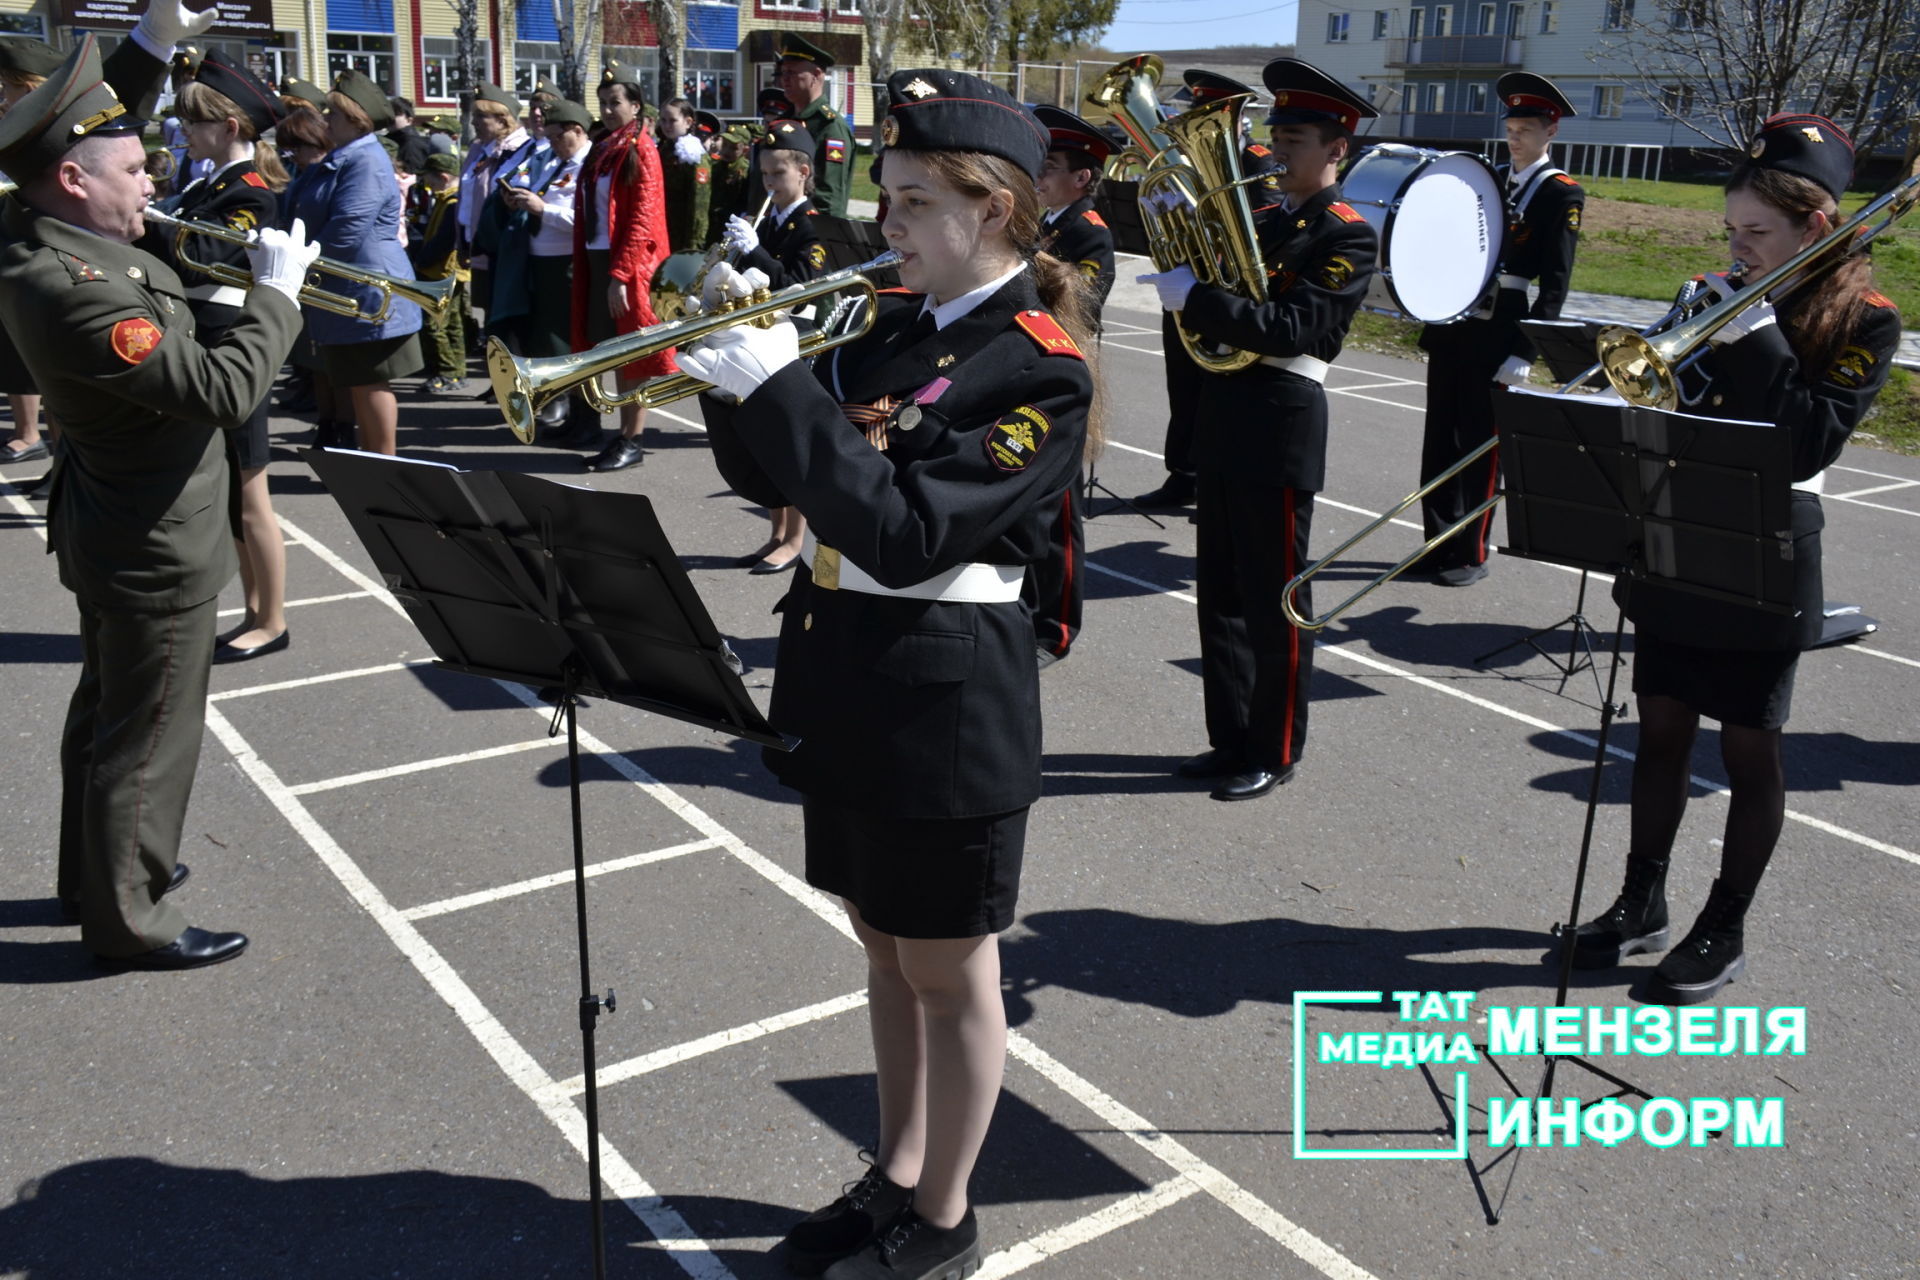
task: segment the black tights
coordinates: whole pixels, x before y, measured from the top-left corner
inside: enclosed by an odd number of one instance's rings
[[[1755,892],[1777,843],[1784,820],[1785,785],[1781,754],[1781,731],[1722,724],[1721,753],[1731,792],[1724,836],[1719,877],[1725,889],[1737,893]],[[1636,699],[1642,727],[1632,783],[1631,846],[1637,855],[1668,858],[1688,800],[1691,753],[1699,723],[1699,713],[1677,699],[1652,694]]]

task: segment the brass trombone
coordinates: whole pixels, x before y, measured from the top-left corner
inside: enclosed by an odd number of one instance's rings
[[[315,260],[309,270],[378,289],[382,303],[372,315],[364,314],[357,299],[304,283],[299,295],[301,302],[321,310],[378,325],[386,319],[396,296],[418,305],[432,318],[438,320],[449,307],[457,282],[453,277],[432,281],[418,281],[392,276],[356,265],[322,257]],[[227,264],[198,262],[187,253],[188,239],[195,235],[245,247],[252,243],[248,234],[219,224],[187,220],[150,206],[143,213],[145,221],[175,233],[175,257],[182,267],[201,272],[219,284],[251,290],[253,278],[250,272]]]
[[[590,406],[601,414],[634,404],[652,408],[709,390],[710,384],[684,372],[650,379],[630,391],[608,393],[601,378],[621,367],[674,347],[687,346],[718,331],[744,324],[769,327],[776,322],[775,313],[812,304],[838,293],[853,292],[866,300],[860,323],[841,332],[816,331],[801,336],[800,355],[808,358],[865,336],[873,324],[877,290],[869,275],[897,264],[902,255],[891,250],[871,260],[773,293],[763,289],[753,296],[721,303],[716,309],[614,337],[587,350],[562,356],[529,359],[515,355],[497,338],[488,341],[487,366],[497,402],[516,438],[527,444],[534,439],[537,412],[545,403],[578,387]]]
[[[1840,265],[1920,202],[1920,176],[1913,176],[1863,207],[1853,218],[1732,296],[1700,310],[1680,306],[1645,332],[1614,325],[1602,330],[1596,341],[1598,363],[1558,389],[1564,393],[1601,371],[1622,399],[1636,406],[1671,410],[1680,402],[1678,374],[1700,357],[1712,336],[1743,311],[1776,294],[1782,297]],[[1491,511],[1504,495],[1499,491],[1387,571],[1371,579],[1329,611],[1311,618],[1300,615],[1295,602],[1296,592],[1344,554],[1495,448],[1499,440],[1495,435],[1305,569],[1283,587],[1282,608],[1290,623],[1301,630],[1319,631],[1379,587],[1399,576],[1413,563]]]

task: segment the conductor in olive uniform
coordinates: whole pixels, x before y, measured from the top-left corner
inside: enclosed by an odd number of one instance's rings
[[[1180,339],[1173,316],[1163,314],[1162,331],[1165,377],[1168,396],[1168,422],[1162,451],[1168,476],[1160,488],[1139,496],[1135,502],[1146,506],[1182,507],[1194,502],[1195,491],[1194,437],[1201,371]],[[1256,217],[1277,206],[1282,199],[1278,172],[1270,148],[1248,138],[1240,149],[1241,176],[1262,179],[1246,187],[1249,203]],[[1204,107],[1229,97],[1253,92],[1249,86],[1232,78],[1202,69],[1187,69],[1183,74],[1185,87],[1173,95],[1172,101],[1184,109]]]
[[[847,120],[831,106],[826,93],[826,73],[835,65],[833,56],[795,33],[780,33],[776,82],[795,106],[795,117],[810,133],[816,144],[813,197],[817,208],[835,217],[846,218],[855,150],[853,132]]]
[[[78,606],[83,662],[63,736],[59,897],[80,920],[84,945],[101,958],[152,968],[187,968],[229,959],[246,946],[244,935],[194,929],[163,895],[176,884],[178,844],[198,759],[218,593],[237,568],[228,521],[228,469],[220,430],[239,427],[265,396],[300,327],[295,295],[315,253],[298,234],[268,230],[250,256],[255,285],[222,342],[209,349],[198,344],[184,286],[171,268],[134,247],[152,191],[138,122],[103,81],[95,40],[87,35],[59,71],[0,120],[0,167],[21,184],[0,218],[0,309],[63,432],[64,448],[50,479],[49,544]]]
[[[1521,318],[1558,320],[1569,290],[1585,194],[1571,176],[1552,166],[1549,147],[1560,117],[1575,115],[1571,102],[1545,77],[1518,71],[1498,79],[1512,163],[1498,166],[1508,208],[1497,275],[1479,309],[1469,319],[1423,328],[1419,345],[1430,353],[1421,477],[1424,485],[1494,435],[1492,400],[1498,384],[1525,385],[1536,350],[1519,328]],[[1495,495],[1499,480],[1498,447],[1423,499],[1424,534],[1429,541]],[[1485,578],[1492,510],[1416,564],[1416,571],[1434,574],[1442,585],[1465,587]],[[1529,304],[1529,285],[1537,281],[1537,294]]]
[[[1258,362],[1234,374],[1202,372],[1199,393],[1197,590],[1208,749],[1179,766],[1181,776],[1217,780],[1214,799],[1255,799],[1292,778],[1305,741],[1314,638],[1291,625],[1281,607],[1282,588],[1306,562],[1315,492],[1324,484],[1328,418],[1323,381],[1367,290],[1377,253],[1376,233],[1358,212],[1341,202],[1336,178],[1358,120],[1376,114],[1363,100],[1307,62],[1278,57],[1263,70],[1275,104],[1269,118],[1276,161],[1286,166],[1282,203],[1261,220],[1260,249],[1267,267],[1267,301],[1260,304],[1216,286],[1199,284],[1186,266],[1146,277],[1186,328],[1211,343],[1259,355]]]

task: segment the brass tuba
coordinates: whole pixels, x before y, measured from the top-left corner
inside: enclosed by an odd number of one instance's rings
[[[1227,96],[1161,121],[1154,89],[1164,69],[1155,55],[1137,55],[1112,67],[1086,96],[1082,105],[1107,117],[1128,134],[1133,146],[1153,156],[1139,185],[1139,204],[1151,256],[1160,272],[1185,264],[1201,283],[1216,285],[1258,304],[1267,301],[1266,271],[1245,187],[1264,178],[1243,177],[1240,167],[1240,120],[1252,94]],[[1219,374],[1238,372],[1259,361],[1259,354],[1232,348],[1214,348],[1179,325],[1175,322],[1182,343],[1198,366]]]

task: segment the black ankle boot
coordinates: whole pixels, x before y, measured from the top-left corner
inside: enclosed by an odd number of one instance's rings
[[[1594,920],[1577,926],[1573,966],[1583,970],[1618,967],[1628,955],[1665,949],[1670,939],[1668,910],[1664,894],[1664,885],[1669,863],[1665,860],[1629,853],[1623,890],[1609,910]]]
[[[1744,972],[1744,917],[1752,902],[1753,893],[1735,893],[1725,888],[1723,882],[1715,880],[1708,901],[1684,940],[1658,966],[1647,997],[1650,1002],[1668,1005],[1694,1005],[1708,1000]]]
[[[835,1264],[826,1273],[827,1280],[965,1280],[980,1269],[981,1253],[975,1210],[970,1206],[962,1220],[952,1228],[936,1228],[909,1206],[894,1217],[880,1236],[853,1255]]]
[[[863,1249],[910,1204],[913,1190],[890,1182],[880,1170],[872,1151],[861,1150],[858,1157],[869,1167],[861,1178],[843,1188],[843,1195],[798,1223],[784,1238],[787,1269],[795,1274],[811,1276],[820,1274],[830,1265]]]

